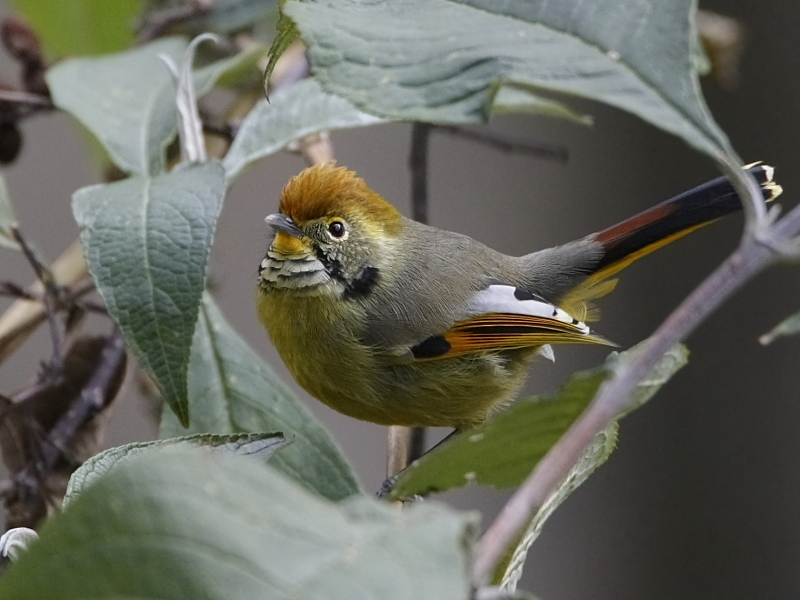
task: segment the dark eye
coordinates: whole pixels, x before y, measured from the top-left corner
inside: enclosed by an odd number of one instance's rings
[[[341,238],[345,233],[346,229],[344,224],[340,221],[333,221],[328,225],[328,230],[331,235],[336,238]]]

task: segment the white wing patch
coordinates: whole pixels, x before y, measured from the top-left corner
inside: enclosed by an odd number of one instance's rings
[[[572,325],[579,329],[581,333],[590,334],[590,328],[583,322],[575,319],[563,310],[522,288],[504,284],[491,284],[489,287],[476,293],[467,307],[471,317],[489,313],[520,314],[551,319]]]

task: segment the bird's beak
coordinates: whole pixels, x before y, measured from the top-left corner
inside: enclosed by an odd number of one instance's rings
[[[306,236],[305,232],[296,225],[294,223],[289,217],[279,213],[275,213],[267,216],[265,222],[278,232],[282,232],[299,239]]]
[[[303,238],[307,238],[307,234],[301,229],[288,217],[279,213],[269,215],[264,220],[277,232],[271,244],[271,250],[287,257],[303,257],[309,254],[311,250],[307,243],[303,241]]]

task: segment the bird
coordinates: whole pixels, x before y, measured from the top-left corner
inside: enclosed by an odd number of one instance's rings
[[[280,356],[300,386],[329,407],[357,419],[385,425],[452,427],[460,431],[480,424],[517,396],[537,355],[553,359],[552,345],[568,343],[614,345],[586,324],[596,315],[591,302],[613,290],[617,273],[641,257],[725,215],[742,209],[733,185],[722,176],[646,210],[618,224],[572,242],[517,257],[502,254],[469,237],[408,219],[353,171],[331,162],[308,167],[290,180],[282,191],[278,212],[265,217],[272,235],[258,270],[257,313]],[[771,166],[758,164],[748,167],[768,201],[782,193]]]

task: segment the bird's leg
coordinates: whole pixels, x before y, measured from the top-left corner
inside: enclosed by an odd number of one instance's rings
[[[446,443],[455,437],[463,431],[462,429],[455,429],[420,456],[413,462],[398,472],[386,479],[382,484],[375,496],[379,499],[384,499],[392,490],[399,477],[409,469],[415,465],[417,461]]]

